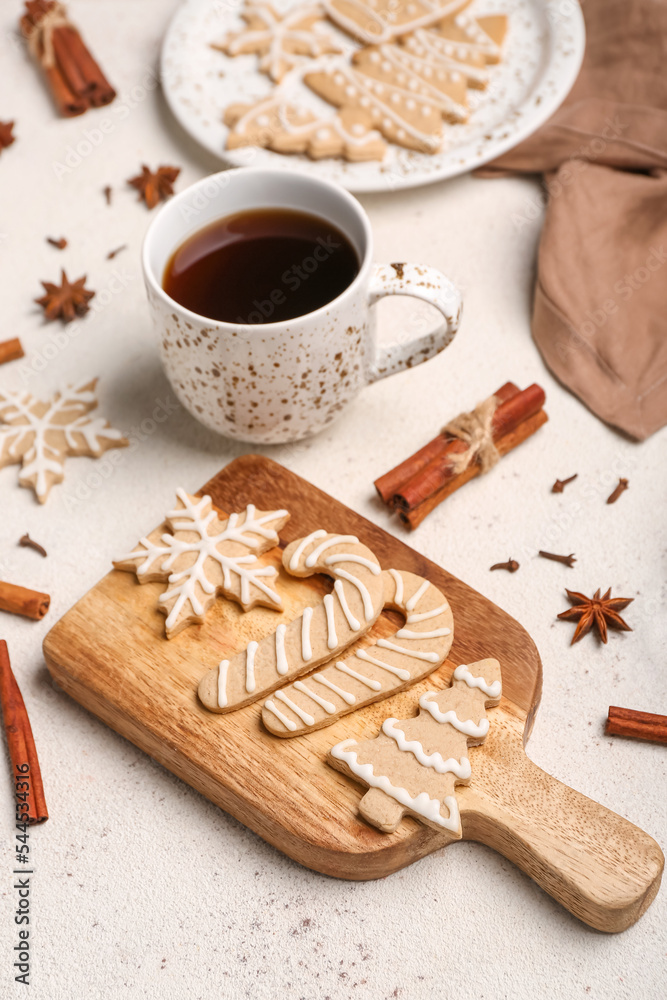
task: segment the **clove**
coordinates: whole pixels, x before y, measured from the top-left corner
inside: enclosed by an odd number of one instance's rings
[[[538,554],[543,558],[564,564],[571,568],[576,560],[574,554],[564,555],[560,555],[540,550]]]
[[[67,239],[63,237],[58,239],[47,237],[47,242],[51,245],[60,250],[62,250],[66,248],[68,244]]]
[[[114,259],[116,255],[128,247],[124,244],[109,252],[106,258],[108,260]]]
[[[47,553],[44,547],[30,537],[28,533],[26,533],[19,539],[19,545],[23,547],[29,547],[43,556],[46,557]]]
[[[564,480],[557,479],[552,487],[551,492],[556,493],[562,493],[566,485],[576,479],[578,474],[575,474]]]
[[[111,186],[105,186],[103,189],[103,193],[105,197],[107,205],[111,205],[112,197],[112,190]]]
[[[625,478],[619,478],[619,482],[613,491],[607,499],[606,503],[609,504],[615,503],[616,501],[625,490],[629,488],[629,481]]]
[[[506,570],[511,573],[516,572],[519,568],[520,564],[514,559],[510,558],[507,562],[496,563],[490,567],[490,571],[502,569]]]

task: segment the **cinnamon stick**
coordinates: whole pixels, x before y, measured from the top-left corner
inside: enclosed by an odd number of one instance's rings
[[[19,359],[25,355],[19,338],[14,338],[0,343],[0,365],[11,361]]]
[[[396,508],[405,512],[413,510],[434,494],[444,488],[451,479],[459,479],[461,474],[457,475],[452,471],[451,462],[452,456],[466,452],[469,446],[461,439],[453,439],[442,456],[436,458],[406,482],[394,498]],[[513,395],[498,406],[493,416],[491,427],[494,444],[497,448],[500,439],[516,430],[520,425],[540,411],[545,401],[545,391],[536,383],[526,389]]]
[[[660,715],[632,710],[615,706],[609,706],[606,730],[607,735],[618,735],[667,744],[667,716]]]
[[[422,448],[397,466],[376,480],[374,484],[380,499],[387,504],[393,506],[395,496],[407,482],[434,460],[445,455],[453,442],[457,440],[451,436],[440,433]],[[518,387],[511,382],[507,382],[493,394],[503,403],[519,393]]]
[[[0,581],[0,611],[6,611],[36,620],[42,619],[49,609],[50,603],[50,595],[38,592],[16,585]]]
[[[20,26],[31,53],[43,70],[50,90],[59,112],[62,116],[69,117],[81,114],[90,108],[110,103],[115,98],[116,93],[91,55],[78,31],[68,19],[64,5],[54,0],[27,0],[25,13],[21,19]]]
[[[32,824],[39,823],[48,819],[48,810],[46,805],[40,767],[29,719],[21,693],[11,668],[7,645],[4,640],[0,640],[0,701],[9,754],[12,766],[12,781],[21,783],[16,788],[18,810],[16,815]],[[24,791],[25,783],[29,787]]]
[[[420,504],[409,511],[399,510],[399,515],[401,522],[411,529],[416,528],[430,512],[446,498],[466,483],[480,474],[480,467],[475,463],[471,463],[466,470],[457,476],[451,477],[445,481],[442,487],[429,496]],[[501,456],[505,455],[516,447],[537,431],[549,419],[544,410],[539,410],[536,414],[518,425],[515,429],[494,443]]]

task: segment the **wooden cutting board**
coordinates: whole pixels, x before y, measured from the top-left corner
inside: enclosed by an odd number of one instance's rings
[[[340,739],[374,737],[385,717],[410,717],[423,691],[446,686],[456,665],[495,656],[501,663],[504,695],[500,707],[489,711],[491,728],[485,745],[471,749],[472,783],[457,789],[464,839],[479,840],[509,858],[580,919],[604,931],[620,931],[635,922],[657,894],[665,858],[656,842],[637,827],[549,776],[530,761],[524,751],[541,694],[541,664],[535,645],[522,627],[502,610],[420,554],[315,487],[269,459],[249,454],[230,463],[202,489],[223,513],[244,509],[249,501],[264,509],[287,507],[293,516],[281,533],[283,545],[318,528],[354,534],[376,554],[384,568],[396,567],[427,577],[445,592],[454,613],[455,640],[447,661],[434,674],[407,691],[346,716],[330,727],[293,739],[276,739],[260,726],[260,702],[228,715],[209,714],[197,701],[197,684],[208,668],[300,614],[315,596],[330,589],[323,577],[296,579],[279,570],[284,613],[258,608],[244,615],[234,603],[219,599],[202,626],[192,626],[168,642],[164,637],[164,617],[156,609],[164,583],[139,584],[133,574],[112,570],[55,625],[44,640],[45,661],[56,682],[76,700],[200,792],[301,864],[335,877],[367,880],[388,875],[448,843],[449,836],[406,817],[393,835],[382,834],[357,817],[357,805],[365,788],[324,764],[327,750]],[[400,616],[384,611],[361,645],[395,631]],[[153,528],[161,511],[150,524],[137,517],[137,539]],[[279,548],[262,558],[280,567]]]

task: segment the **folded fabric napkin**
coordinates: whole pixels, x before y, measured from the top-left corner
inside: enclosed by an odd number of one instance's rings
[[[597,415],[640,441],[667,423],[667,2],[663,0],[587,0],[583,5],[588,42],[581,72],[566,101],[539,131],[502,157],[477,171],[478,176],[492,177],[543,172],[548,200],[539,251],[532,329],[534,338],[551,371]],[[531,203],[514,220],[518,226],[534,217],[539,206]]]

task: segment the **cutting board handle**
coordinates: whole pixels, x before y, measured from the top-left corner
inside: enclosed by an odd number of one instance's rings
[[[483,842],[505,856],[530,876],[547,892],[582,921],[601,931],[618,932],[631,926],[649,906],[659,889],[664,863],[663,853],[654,839],[629,821],[557,780],[538,767],[519,749],[507,742],[503,749],[504,764],[511,768],[511,781],[506,770],[497,770],[497,781],[502,784],[491,799],[471,787],[461,790],[464,838]]]

